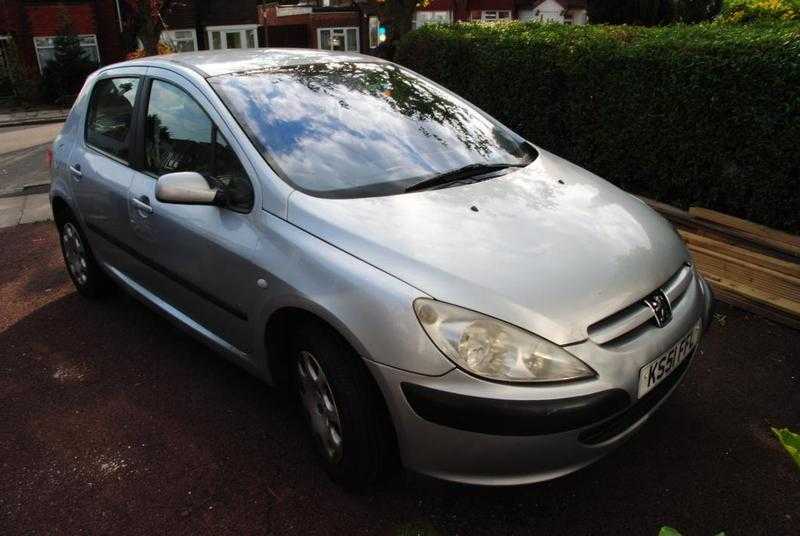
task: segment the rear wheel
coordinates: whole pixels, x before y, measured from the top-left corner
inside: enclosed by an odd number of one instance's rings
[[[110,285],[109,279],[96,262],[85,237],[73,217],[69,215],[59,224],[60,243],[65,264],[69,275],[79,293],[90,298],[96,298],[105,293]]]
[[[318,451],[328,473],[333,480],[350,489],[361,489],[377,480],[394,465],[394,435],[379,392],[357,355],[335,332],[315,322],[307,322],[295,330],[292,342],[293,372],[301,407]]]

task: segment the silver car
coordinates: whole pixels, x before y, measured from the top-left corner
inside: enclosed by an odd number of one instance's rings
[[[646,421],[683,378],[709,320],[712,295],[673,228],[637,198],[529,142],[446,89],[396,64],[357,54],[273,49],[190,53],[146,58],[104,67],[89,77],[53,147],[51,201],[69,274],[81,295],[97,297],[113,282],[269,384],[283,386],[297,396],[324,465],[334,481],[361,488],[401,461],[409,469],[447,480],[488,485],[523,484],[554,478],[584,467],[618,446]]]

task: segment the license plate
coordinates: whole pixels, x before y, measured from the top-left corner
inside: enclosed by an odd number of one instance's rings
[[[692,329],[679,341],[669,350],[640,369],[638,395],[640,399],[660,383],[691,354],[697,345],[700,337],[701,327],[699,320]]]

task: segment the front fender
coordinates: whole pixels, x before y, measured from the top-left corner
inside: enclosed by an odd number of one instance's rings
[[[255,358],[262,362],[266,378],[271,379],[263,330],[273,314],[287,307],[300,309],[316,315],[334,327],[362,357],[396,368],[431,376],[443,375],[455,366],[435,347],[419,324],[412,305],[415,298],[427,296],[423,292],[319,239],[282,219],[264,212],[264,238],[260,252],[259,264],[268,269],[267,291],[255,320],[261,328],[253,347],[257,349]]]

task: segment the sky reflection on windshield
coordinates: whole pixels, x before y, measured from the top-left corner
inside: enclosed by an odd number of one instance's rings
[[[303,190],[324,195],[376,195],[401,191],[411,182],[474,163],[525,163],[532,157],[532,152],[519,137],[454,96],[393,65],[373,63],[318,63],[212,78],[212,84],[232,108],[233,113],[247,128],[267,159],[286,180]]]

